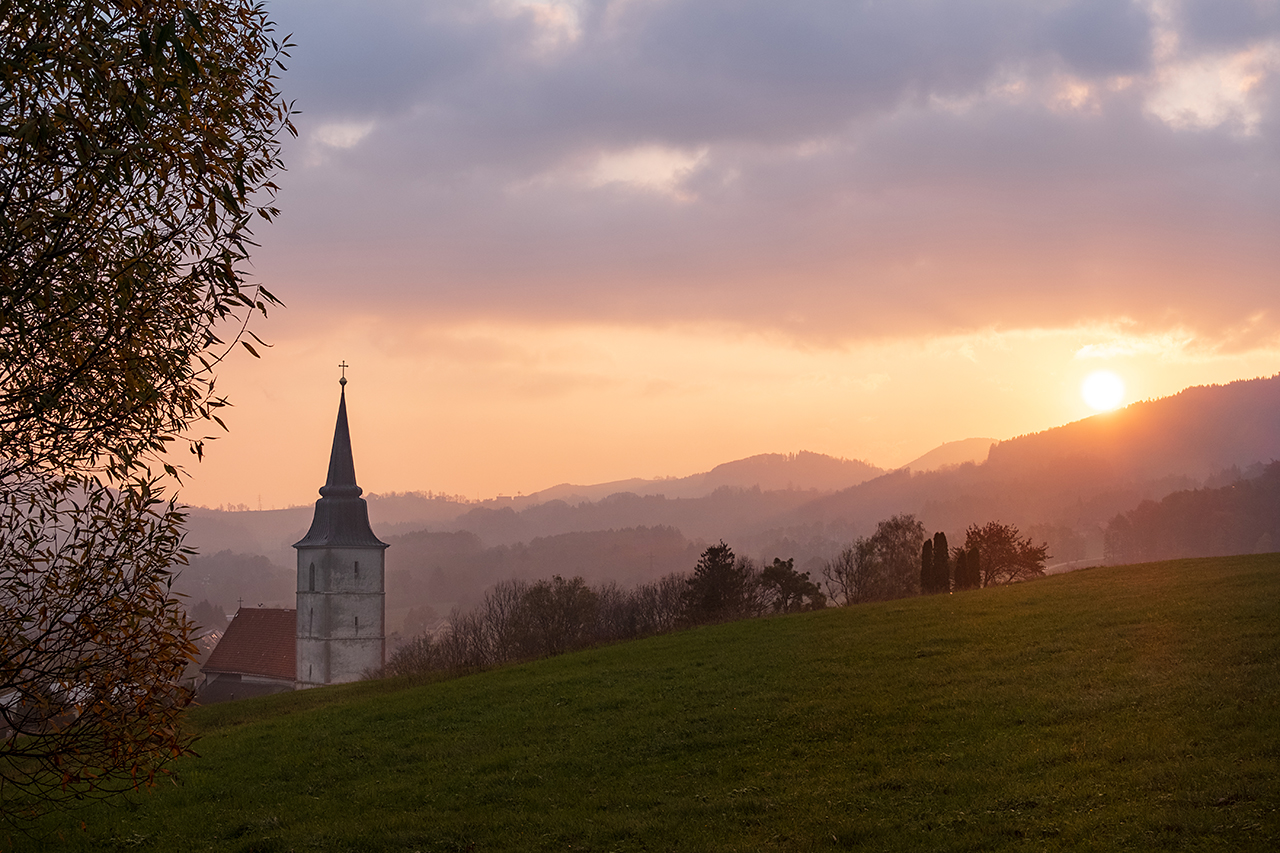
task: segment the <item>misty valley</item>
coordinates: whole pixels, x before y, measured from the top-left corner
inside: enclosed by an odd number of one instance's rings
[[[495,584],[577,577],[591,587],[633,588],[692,570],[705,548],[721,541],[762,568],[782,559],[821,584],[825,568],[856,540],[893,515],[911,514],[930,532],[941,531],[959,545],[968,526],[999,520],[1046,549],[1049,573],[1084,565],[1272,551],[1280,536],[1280,438],[1272,425],[1280,421],[1280,377],[1204,387],[1008,441],[955,442],[896,472],[812,453],[762,455],[719,466],[706,474],[671,480],[629,481],[599,486],[558,486],[530,496],[477,501],[428,493],[368,496],[373,529],[390,545],[386,557],[387,626],[392,649],[478,606]],[[291,545],[306,530],[311,507],[268,511],[191,509],[188,542],[199,550],[176,585],[191,604],[230,615],[240,606],[290,606],[295,592]]]

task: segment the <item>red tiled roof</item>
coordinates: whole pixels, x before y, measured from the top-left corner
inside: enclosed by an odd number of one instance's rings
[[[294,680],[296,676],[296,611],[292,609],[264,608],[241,608],[202,668],[205,672],[236,673]]]

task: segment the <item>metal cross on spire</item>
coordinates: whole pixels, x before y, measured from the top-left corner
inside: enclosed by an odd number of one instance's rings
[[[346,386],[344,385],[347,384],[347,380],[345,378],[345,370],[349,365],[344,361],[338,365],[342,370],[342,375],[340,379],[340,385]]]

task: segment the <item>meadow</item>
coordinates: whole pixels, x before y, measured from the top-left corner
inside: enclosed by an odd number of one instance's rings
[[[1012,586],[707,627],[433,683],[370,682],[197,709],[190,716],[200,755],[175,763],[174,780],[116,802],[50,818],[2,845],[14,850],[269,851],[724,851],[1277,850],[1280,841],[1280,554],[1097,568]]]

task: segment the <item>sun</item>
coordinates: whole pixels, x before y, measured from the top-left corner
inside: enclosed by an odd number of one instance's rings
[[[1106,411],[1114,409],[1120,405],[1124,398],[1125,388],[1123,380],[1116,374],[1110,371],[1100,370],[1089,374],[1084,380],[1081,386],[1081,394],[1085,402],[1096,411]]]

